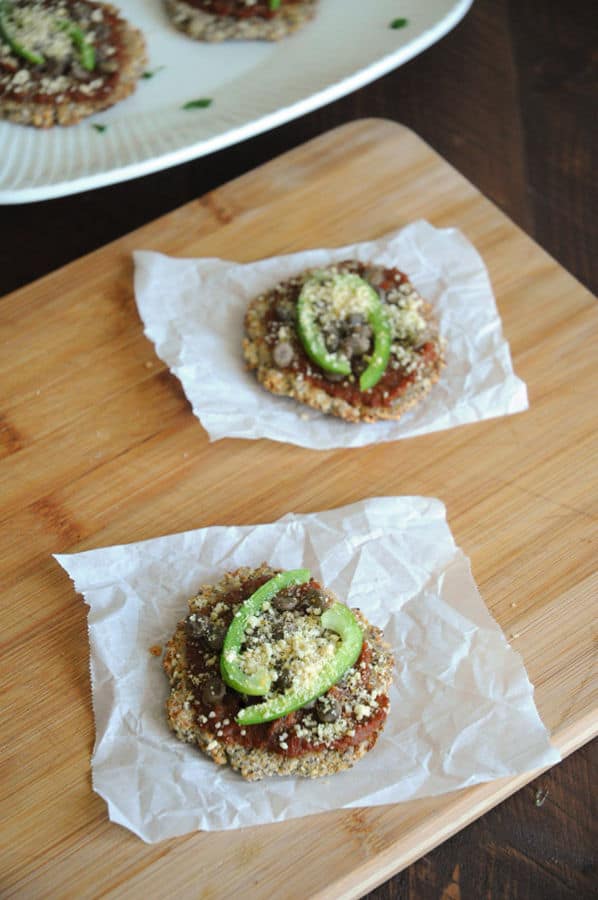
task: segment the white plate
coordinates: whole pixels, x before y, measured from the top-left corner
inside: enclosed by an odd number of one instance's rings
[[[414,57],[446,34],[465,14],[474,0],[322,0],[315,20],[281,43],[240,42],[212,45],[195,42],[170,27],[159,0],[116,0],[124,15],[144,32],[148,46],[150,71],[163,66],[151,79],[142,79],[135,94],[115,107],[75,126],[47,131],[0,122],[0,203],[25,203],[79,192],[151,173],[212,152],[279,125],[361,87]],[[209,108],[182,111],[184,102],[208,96],[213,101]],[[403,29],[391,29],[388,23],[401,15],[409,22]],[[94,122],[108,126],[102,133],[91,127]]]

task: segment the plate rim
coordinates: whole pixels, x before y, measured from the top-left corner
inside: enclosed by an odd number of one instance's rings
[[[19,205],[68,196],[116,184],[155,173],[205,156],[259,135],[315,110],[369,84],[420,54],[447,35],[465,16],[475,0],[457,0],[447,14],[411,41],[350,75],[290,104],[259,116],[251,121],[175,149],[121,166],[116,166],[101,172],[90,173],[74,178],[31,187],[0,189],[0,205]]]

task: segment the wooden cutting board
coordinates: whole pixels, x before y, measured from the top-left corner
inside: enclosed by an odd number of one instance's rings
[[[390,121],[366,120],[335,130],[2,300],[0,475],[3,601],[2,668],[5,691],[1,883],[4,896],[223,897],[357,897],[430,849],[530,780],[532,773],[437,798],[389,807],[338,812],[244,831],[190,835],[150,847],[107,819],[105,803],[91,790],[89,761],[94,733],[89,681],[85,606],[50,554],[131,541],[212,524],[269,522],[289,511],[310,512],[381,494],[425,494],[443,499],[456,540],[471,559],[476,580],[490,610],[526,663],[541,714],[564,755],[591,738],[597,726],[591,631],[597,593],[596,363],[598,310],[591,295],[414,134]],[[420,217],[462,230],[481,252],[489,269],[517,373],[528,383],[531,407],[527,413],[413,439],[356,450],[315,452],[272,442],[223,441],[210,445],[175,379],[164,367],[143,335],[133,296],[131,252],[140,247],[183,256],[224,256],[240,261],[317,246],[332,246],[376,237]]]

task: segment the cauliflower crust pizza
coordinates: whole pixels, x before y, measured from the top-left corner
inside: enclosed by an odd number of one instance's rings
[[[351,610],[315,581],[305,569],[282,572],[263,563],[258,569],[242,568],[226,574],[217,584],[203,586],[189,602],[189,615],[179,623],[165,653],[163,665],[171,685],[166,714],[171,728],[179,740],[192,743],[218,764],[228,764],[250,782],[271,775],[326,776],[348,768],[373,748],[388,716],[393,660],[379,629],[370,624],[358,610]]]
[[[56,125],[72,125],[84,118],[112,106],[133,92],[146,64],[146,47],[142,34],[122,17],[114,6],[89,0],[0,0],[0,117],[17,123],[46,128]]]
[[[444,363],[443,346],[431,306],[422,299],[405,274],[397,269],[347,260],[324,268],[309,270],[278,285],[250,301],[245,318],[244,356],[249,370],[254,371],[259,382],[271,393],[291,397],[311,407],[351,422],[373,422],[379,420],[397,420],[427,394],[438,380]]]
[[[210,42],[217,42],[230,39],[257,39],[275,41],[285,37],[310,20],[315,14],[318,0],[164,0],[166,10],[175,27],[195,39]]]

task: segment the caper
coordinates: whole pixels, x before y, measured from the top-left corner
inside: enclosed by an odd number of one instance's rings
[[[334,604],[334,599],[322,591],[317,591],[317,605],[323,610],[328,608]]]
[[[217,651],[221,650],[223,645],[226,634],[226,629],[219,627],[213,627],[206,633],[205,642],[210,649]]]
[[[288,592],[282,591],[273,598],[272,605],[276,610],[281,612],[294,610],[298,604],[298,599],[296,595]]]
[[[339,343],[339,334],[335,331],[330,331],[325,333],[325,341],[326,347],[329,352],[334,352],[338,349]]]
[[[272,356],[275,365],[281,368],[284,368],[289,366],[293,360],[294,356],[294,352],[291,344],[286,341],[279,341],[274,347]]]
[[[366,325],[359,325],[345,341],[343,346],[348,357],[355,355],[362,355],[368,352],[370,345],[372,334],[371,328]]]
[[[347,319],[348,324],[352,327],[361,325],[365,323],[365,318],[363,314],[359,313],[351,313]]]
[[[322,610],[330,606],[332,601],[328,598],[324,592],[314,587],[310,587],[302,594],[302,606],[306,609],[310,607]]]
[[[275,305],[275,313],[278,320],[285,322],[290,322],[295,318],[296,310],[295,306],[291,302],[282,300]]]
[[[289,689],[292,686],[293,680],[289,672],[284,670],[279,673],[275,683],[275,687],[277,691],[282,693]]]
[[[341,348],[342,353],[349,361],[353,357],[355,350],[353,342],[352,336],[349,336],[342,341]]]
[[[189,616],[185,621],[185,631],[188,639],[191,643],[200,645],[207,649],[214,650],[221,650],[226,632],[225,629],[212,624],[207,617],[194,613]]]
[[[374,286],[379,286],[385,279],[385,270],[382,266],[376,265],[367,266],[363,275],[364,279]]]
[[[226,688],[223,682],[219,679],[214,677],[209,679],[203,686],[201,696],[202,702],[208,705],[213,705],[223,699],[226,691]]]
[[[363,356],[359,356],[353,361],[352,370],[356,376],[360,376],[367,368],[368,364]]]
[[[325,695],[317,700],[315,707],[316,716],[321,723],[330,723],[334,722],[339,718],[341,711],[340,705],[336,699]]]

